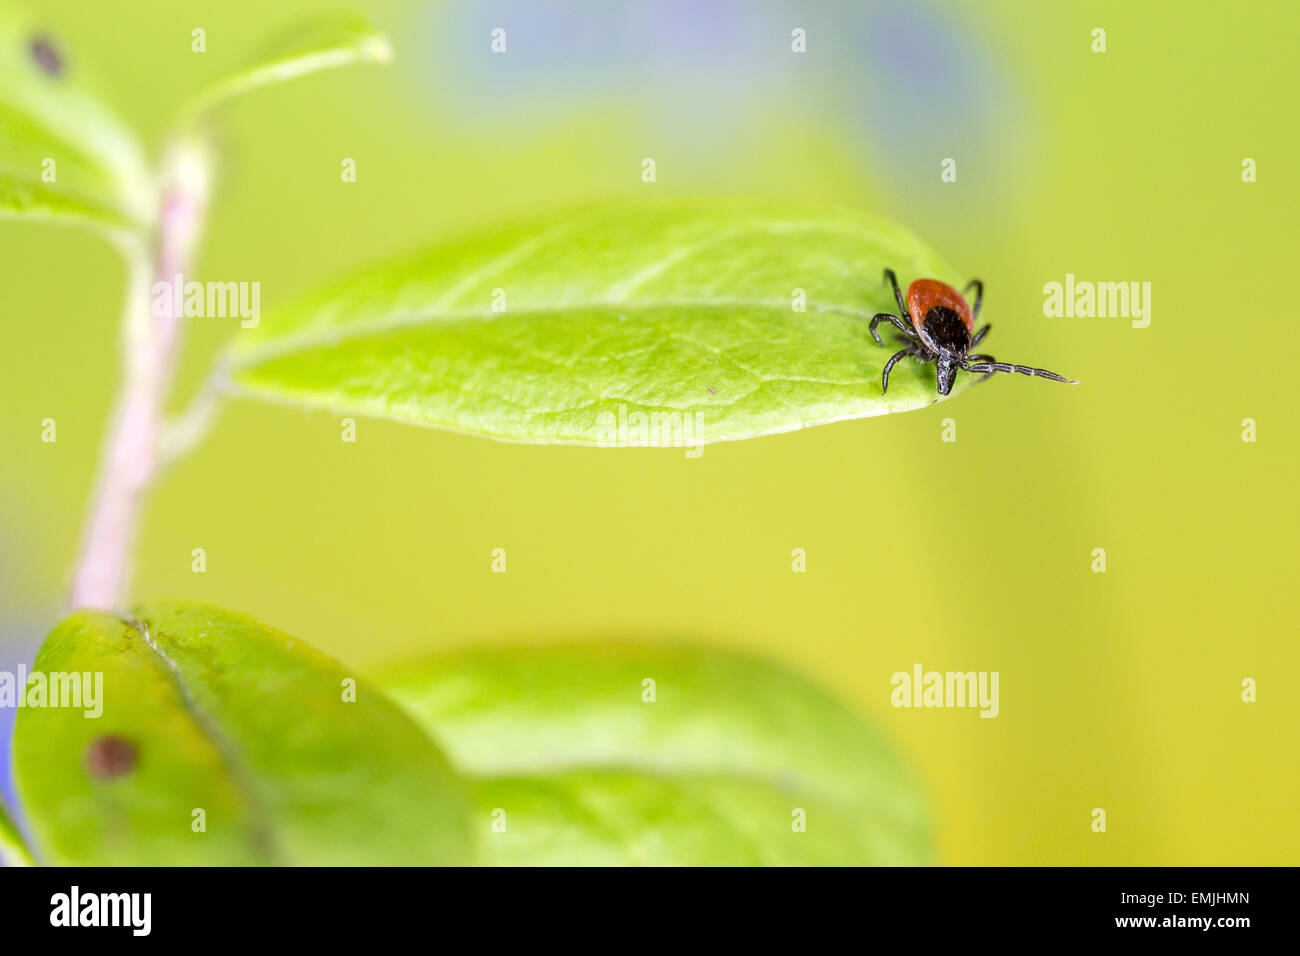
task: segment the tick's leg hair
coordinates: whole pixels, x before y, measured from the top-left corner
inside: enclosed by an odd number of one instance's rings
[[[904,357],[915,354],[912,348],[909,347],[901,350],[894,354],[889,360],[884,367],[882,375],[882,396],[887,392],[888,382],[891,370],[895,363]]]
[[[884,272],[884,277],[892,286],[899,308],[901,316],[908,316],[910,313],[902,292],[898,284],[896,276],[892,269],[886,269]]]
[[[979,344],[987,335],[991,329],[991,324],[987,324],[977,331],[972,339],[970,347],[973,348]]]
[[[881,313],[874,316],[870,324],[869,330],[877,345],[883,346],[883,342],[877,330],[877,325],[883,321],[892,322],[911,342],[917,342],[918,338],[913,330],[905,324],[901,318],[889,313]]]
[[[968,292],[973,286],[976,290],[976,297],[973,309],[973,319],[978,319],[982,303],[983,285],[981,280],[973,279],[967,285],[963,291],[964,293]]]

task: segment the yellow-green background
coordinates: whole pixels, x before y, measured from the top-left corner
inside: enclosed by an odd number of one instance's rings
[[[721,193],[844,201],[908,222],[962,271],[982,278],[998,357],[1047,366],[1083,380],[1077,388],[1006,376],[930,410],[716,447],[689,461],[679,451],[514,446],[362,419],[357,445],[341,444],[337,417],[239,401],[228,406],[205,444],[158,485],[139,540],[135,594],[190,596],[249,612],[362,666],[469,643],[609,636],[703,640],[759,651],[818,678],[883,727],[921,774],[932,803],[939,860],[956,864],[1292,864],[1300,862],[1296,593],[1297,160],[1295,41],[1300,15],[1291,3],[550,4],[362,2],[396,40],[398,62],[313,77],[233,104],[220,115],[225,160],[199,277],[261,281],[264,308],[333,275],[490,221],[609,196]],[[4,349],[0,349],[0,663],[29,655],[57,614],[116,381],[120,264],[103,242],[73,230],[2,224]],[[42,0],[41,12],[74,67],[91,62],[123,114],[154,143],[181,97],[237,64],[269,29],[319,5],[307,2]],[[918,662],[938,670],[999,670],[1002,714],[891,708],[889,676]],[[1153,283],[1153,324],[1139,331],[1121,319],[1046,319],[1041,287],[1070,271],[1081,279]],[[197,320],[182,375],[190,387],[229,326]],[[508,29],[508,65],[487,52],[491,27]],[[808,29],[808,54],[788,52],[792,27]],[[508,549],[508,574],[489,573],[491,549]],[[340,183],[341,158],[357,158],[359,183]],[[658,183],[640,182],[641,157],[657,158]],[[40,443],[42,418],[58,420],[58,444]],[[207,549],[207,574],[190,573],[191,548]],[[940,183],[939,162],[957,158],[958,182]],[[194,26],[207,29],[208,53],[189,52]],[[1108,810],[1108,833],[1090,831],[1091,808]],[[1258,160],[1258,183],[1241,182],[1242,158]],[[940,443],[941,419],[956,419],[958,442]],[[1092,28],[1107,29],[1107,53],[1090,52]],[[807,549],[808,573],[790,572],[794,547]],[[1258,681],[1258,703],[1240,702],[1244,677]],[[1245,417],[1258,421],[1258,443],[1241,442]],[[1089,570],[1096,547],[1108,553],[1106,574]]]

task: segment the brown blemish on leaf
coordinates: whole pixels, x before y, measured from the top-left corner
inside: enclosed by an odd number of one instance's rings
[[[127,739],[111,735],[104,735],[93,740],[86,750],[85,759],[86,767],[91,776],[102,779],[110,779],[128,773],[135,767],[137,760],[137,751],[135,745]]]

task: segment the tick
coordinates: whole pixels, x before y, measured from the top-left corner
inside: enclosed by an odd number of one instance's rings
[[[876,329],[880,322],[887,321],[895,325],[907,342],[906,347],[894,354],[884,366],[882,377],[882,395],[886,392],[892,367],[903,357],[914,356],[926,363],[936,363],[938,393],[945,396],[950,393],[957,369],[988,375],[998,372],[1011,372],[1041,377],[1068,384],[1079,384],[1047,370],[996,362],[992,355],[971,352],[989,333],[991,325],[987,324],[975,332],[975,324],[981,309],[983,288],[980,280],[972,280],[964,291],[975,289],[974,308],[952,287],[935,279],[919,279],[911,282],[905,299],[892,269],[885,269],[884,277],[892,286],[901,314],[882,313],[874,316],[870,324],[870,332],[877,345],[885,345]]]

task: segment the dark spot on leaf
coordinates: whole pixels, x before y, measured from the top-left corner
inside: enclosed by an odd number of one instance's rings
[[[716,394],[717,390],[713,387],[709,386],[711,387],[708,387],[708,391],[712,394]]]
[[[85,761],[88,772],[95,778],[108,779],[120,776],[134,769],[137,759],[137,751],[135,745],[124,738],[105,734],[91,742],[85,754]]]
[[[53,76],[59,76],[63,70],[63,61],[61,56],[47,37],[37,36],[32,39],[30,46],[30,52],[37,63],[46,74]]]

